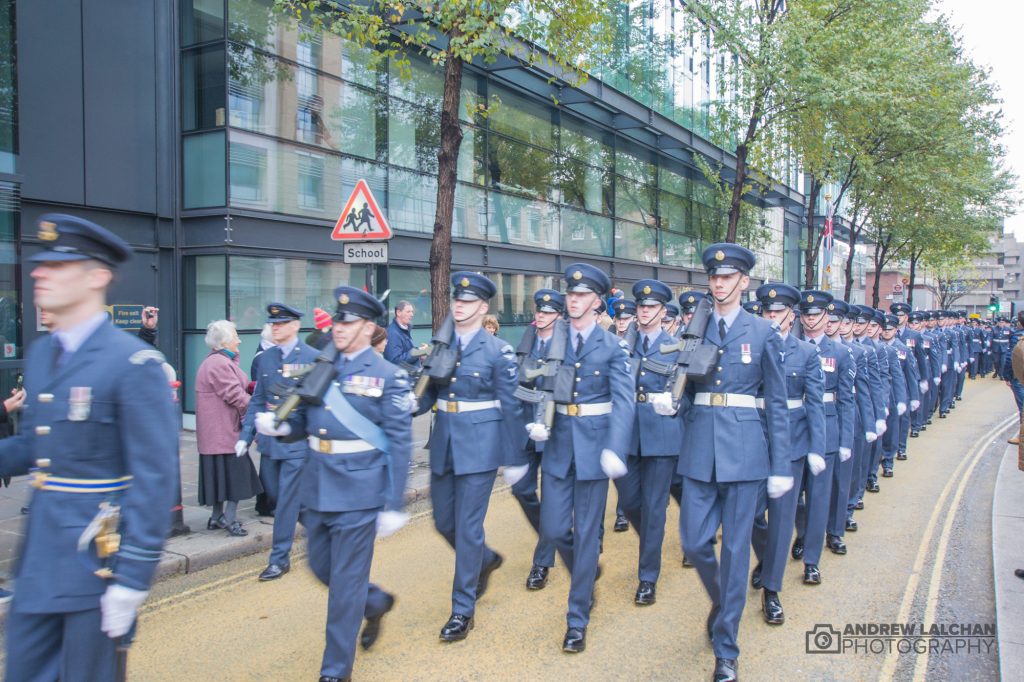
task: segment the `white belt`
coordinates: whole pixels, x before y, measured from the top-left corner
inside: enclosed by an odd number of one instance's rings
[[[802,399],[787,399],[787,405],[788,409],[796,409],[802,407],[804,403]],[[756,398],[755,401],[758,409],[764,409],[765,404],[763,398]]]
[[[605,415],[611,413],[612,409],[612,402],[604,402],[602,403],[578,404],[556,404],[555,408],[557,413],[568,416],[576,416],[580,417]]]
[[[827,403],[836,402],[836,396],[835,392],[828,391],[823,394],[823,402]]]
[[[754,396],[744,394],[699,392],[695,396],[694,405],[701,406],[728,407],[735,407],[756,408],[756,400]]]
[[[484,401],[450,401],[438,399],[435,404],[438,412],[460,413],[465,412],[471,412],[494,408],[500,409],[501,405],[500,401],[496,400]]]
[[[375,447],[366,441],[361,439],[345,440],[335,440],[323,439],[313,436],[309,436],[306,440],[312,449],[323,454],[348,454],[375,450]]]

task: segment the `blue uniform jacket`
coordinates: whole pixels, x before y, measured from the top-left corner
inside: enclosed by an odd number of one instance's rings
[[[526,425],[535,421],[536,416],[534,404],[523,402],[521,412],[521,427],[524,433]],[[523,376],[521,364],[518,367],[518,378],[520,383],[529,388],[536,388],[536,380],[528,380]],[[533,345],[526,357],[532,359],[539,359],[539,338],[535,338]],[[542,441],[538,442],[534,442],[534,451],[541,454],[544,450],[545,442]],[[545,357],[547,356],[547,352],[545,352]],[[529,445],[528,441],[525,445]]]
[[[577,480],[599,480],[607,478],[600,467],[600,455],[603,449],[610,449],[624,461],[626,457],[635,416],[635,396],[629,355],[624,343],[613,334],[596,325],[584,343],[581,353],[577,358],[572,340],[575,333],[570,324],[567,330],[569,340],[566,351],[566,361],[575,365],[575,389],[573,399],[577,404],[612,403],[611,415],[575,416],[556,414],[551,436],[544,451],[542,470],[564,480],[574,466]]]
[[[77,493],[35,490],[17,570],[16,610],[27,613],[57,613],[95,609],[109,582],[92,573],[101,566],[93,548],[79,553],[76,543],[104,500],[121,505],[120,549],[110,564],[117,583],[136,590],[148,590],[162,553],[163,544],[170,525],[178,463],[178,422],[172,392],[162,368],[163,356],[141,340],[104,322],[58,369],[54,369],[59,343],[50,335],[33,342],[26,357],[25,388],[27,393],[19,435],[0,441],[0,475],[23,475],[42,458],[51,461],[43,470],[49,476],[79,479],[116,479],[131,475],[130,487],[119,493]],[[69,402],[83,387],[91,390],[91,397],[84,413]]]
[[[943,372],[942,368],[947,363],[944,338],[936,329],[932,329],[924,334],[925,338],[925,344],[929,353],[929,365],[934,389],[934,380],[941,378]]]
[[[855,363],[855,389],[857,397],[857,413],[859,417],[861,426],[866,431],[874,432],[876,411],[875,407],[869,368],[869,354],[867,349],[857,343],[844,341],[843,345],[849,350]],[[855,437],[861,437],[863,434],[855,434]]]
[[[732,393],[753,396],[764,393],[767,437],[758,411],[755,407],[690,405],[685,414],[683,447],[678,466],[679,474],[704,482],[730,482],[762,480],[771,475],[790,477],[790,432],[788,424],[787,391],[782,369],[782,339],[770,323],[741,309],[723,341],[714,322],[708,325],[704,341],[719,347],[719,364],[706,380],[689,382],[687,390],[692,400],[697,393]]]
[[[895,349],[896,353],[902,372],[907,394],[907,403],[909,411],[909,403],[915,401],[921,402],[921,395],[919,383],[920,379],[920,375],[916,358],[913,352],[897,337],[893,339],[889,347]]]
[[[1019,328],[1010,329],[1010,336],[1007,345],[1007,350],[1004,352],[1002,366],[1000,370],[1000,376],[1005,381],[1012,381],[1014,378],[1012,363],[1013,350],[1024,335],[1024,329]]]
[[[918,374],[918,381],[930,381],[932,374],[930,368],[930,341],[928,345],[929,349],[925,347],[925,339],[922,333],[915,330],[908,326],[900,330],[898,337],[900,340],[911,352],[914,358]]]
[[[342,454],[323,453],[307,444],[306,435],[328,440],[359,440],[360,436],[343,424],[326,407],[301,403],[288,419],[293,434],[281,439],[305,446],[308,454],[301,473],[300,498],[302,507],[322,512],[342,512],[385,508],[398,511],[404,507],[404,495],[412,447],[411,440],[412,421],[408,399],[411,390],[407,372],[384,360],[372,348],[368,348],[348,362],[340,353],[335,362],[337,387],[356,411],[378,426],[389,440],[389,453],[371,448],[361,452]],[[369,394],[366,389],[375,385],[382,393],[378,396]]]
[[[858,340],[853,342],[865,351],[866,361],[866,373],[870,388],[874,413],[874,421],[870,421],[865,424],[869,431],[874,431],[875,422],[886,419],[885,411],[889,401],[889,387],[883,383],[882,372],[879,362],[879,354],[875,349],[870,340]]]
[[[283,398],[283,391],[297,383],[299,379],[293,378],[296,372],[314,363],[320,352],[300,340],[286,357],[282,357],[280,348],[276,346],[264,351],[254,363],[256,386],[245,415],[239,438],[250,444],[256,435],[255,426],[256,413],[275,410]],[[293,459],[303,459],[306,455],[306,444],[302,442],[285,443],[270,437],[267,450],[260,450],[274,460]]]
[[[890,381],[890,398],[889,403],[891,414],[896,412],[896,405],[900,403],[908,406],[908,389],[902,365],[900,361],[899,352],[895,346],[878,341],[879,350],[886,354],[888,374]]]
[[[430,409],[439,398],[448,401],[498,401],[501,405],[477,411],[456,413],[436,410],[429,443],[431,471],[439,475],[444,473],[448,448],[452,453],[452,465],[457,475],[495,471],[501,465],[526,464],[524,451],[528,435],[523,428],[522,403],[514,395],[518,382],[517,364],[512,346],[480,328],[463,350],[449,386],[440,386],[432,382],[424,394],[420,407],[421,413]],[[451,343],[454,348],[458,341],[454,337]]]
[[[791,333],[783,341],[783,368],[787,389],[787,399],[802,400],[804,406],[788,411],[790,430],[790,459],[794,461],[811,454],[823,455],[827,452],[825,440],[826,422],[823,398],[824,390],[824,375],[815,345],[796,338]]]
[[[825,421],[825,450],[822,454],[838,452],[840,448],[853,449],[855,413],[857,406],[857,395],[855,390],[856,374],[855,360],[851,350],[824,335],[818,345],[818,357],[824,377],[824,392],[834,395],[833,401],[824,403]]]
[[[638,454],[643,457],[652,456],[660,457],[679,456],[683,437],[683,421],[680,413],[670,416],[658,415],[646,400],[637,403],[630,445],[627,449],[628,454]],[[671,367],[675,366],[678,352],[663,354],[660,350],[660,345],[674,343],[672,337],[662,330],[653,345],[649,345],[647,356],[644,355],[642,346],[643,336],[638,334],[636,346],[632,358],[632,363],[641,363],[637,375],[637,396],[671,390],[671,375],[665,376],[645,368],[641,365],[645,358]]]

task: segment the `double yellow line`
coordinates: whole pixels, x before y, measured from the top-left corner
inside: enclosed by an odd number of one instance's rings
[[[950,477],[934,507],[919,547],[895,623],[908,623],[929,551],[942,513],[947,512],[939,537],[928,585],[923,623],[930,624],[934,622],[945,559],[956,514],[972,473],[995,437],[1012,425],[1018,425],[1019,416],[1012,415],[995,426],[982,436],[961,461]],[[879,680],[890,680],[894,678],[900,655],[898,651],[893,650],[887,655],[879,675]],[[916,682],[925,680],[929,658],[928,650],[917,656],[912,679]],[[951,504],[947,507],[946,502],[958,481]]]

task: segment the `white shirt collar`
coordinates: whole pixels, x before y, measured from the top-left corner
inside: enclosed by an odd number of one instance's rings
[[[297,346],[299,341],[297,337],[287,344],[281,344],[277,346],[281,349],[282,357],[287,357]]]
[[[726,330],[730,329],[739,315],[739,314],[743,307],[738,306],[733,310],[724,316],[720,315],[717,310],[713,311],[713,317],[715,325],[717,326],[719,321],[724,319],[726,326]]]
[[[588,340],[592,332],[596,329],[597,325],[596,321],[592,321],[590,325],[583,329],[578,331],[574,328],[570,328],[570,337],[575,345],[577,335],[582,336],[584,343]]]
[[[108,319],[108,315],[105,311],[97,313],[79,324],[69,329],[55,331],[54,333],[66,353],[73,353],[77,351],[85,341],[90,336]]]
[[[462,348],[466,348],[470,344],[477,334],[481,331],[481,327],[477,327],[476,329],[461,336],[456,332],[456,337],[457,341]]]
[[[351,353],[344,353],[342,354],[346,360],[351,361],[372,348],[373,347],[369,345],[358,351]]]

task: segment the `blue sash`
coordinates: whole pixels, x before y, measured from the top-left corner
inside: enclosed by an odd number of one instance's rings
[[[361,439],[366,441],[376,449],[386,454],[390,452],[390,443],[382,429],[356,410],[333,383],[323,397],[324,403],[336,420]]]

